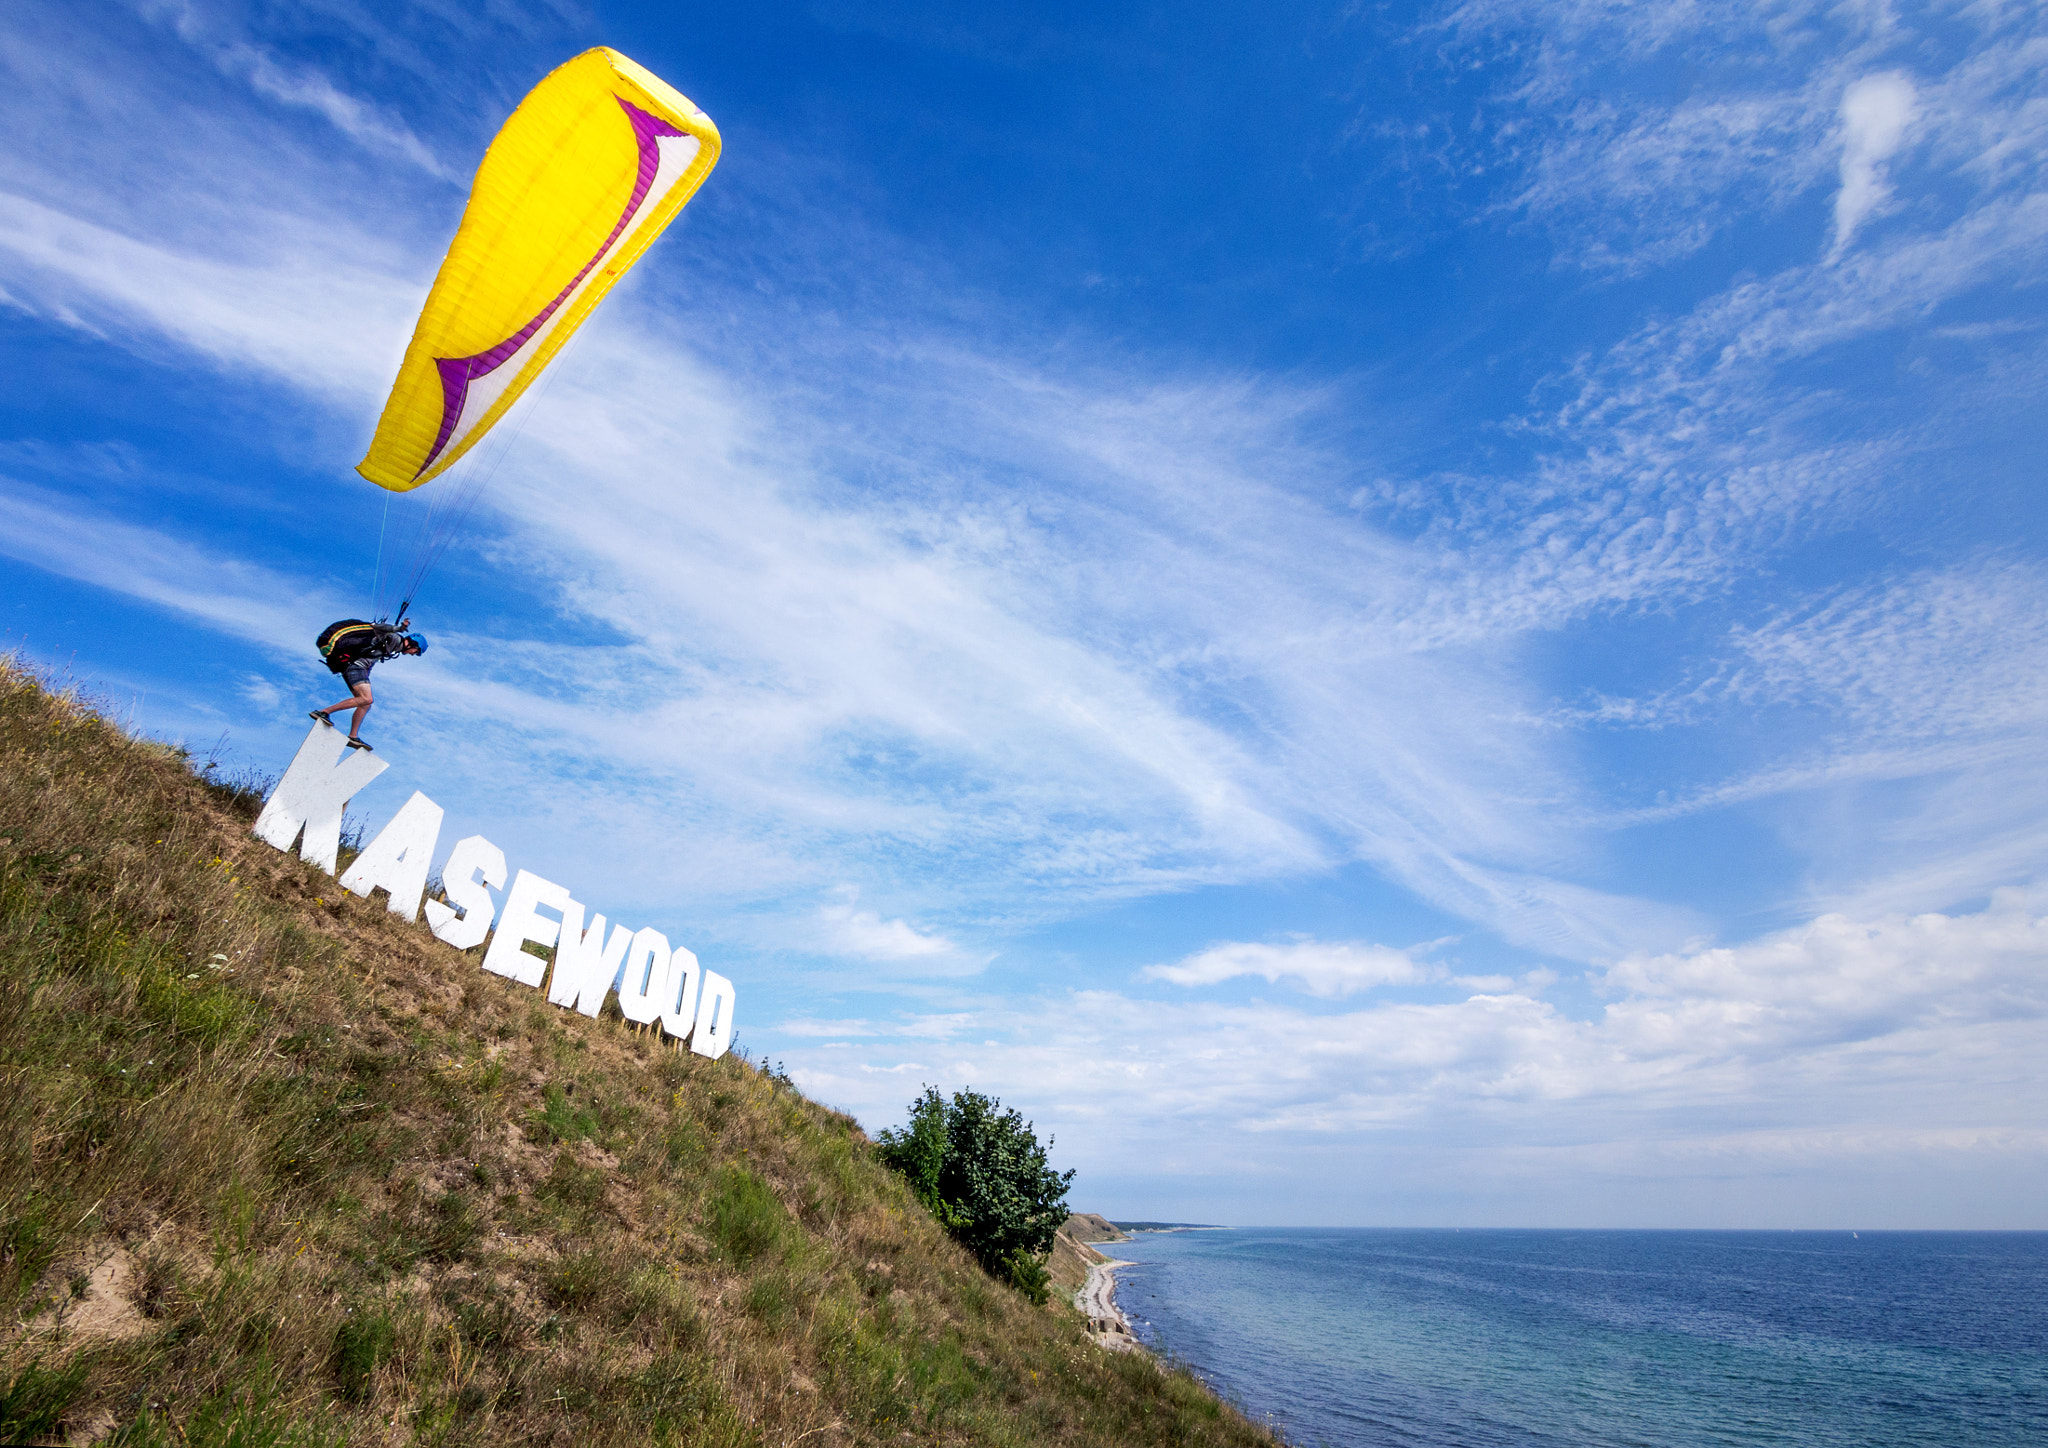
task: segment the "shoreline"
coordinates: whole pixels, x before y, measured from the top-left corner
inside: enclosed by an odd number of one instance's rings
[[[1088,1321],[1089,1331],[1105,1349],[1116,1351],[1145,1351],[1132,1333],[1128,1322],[1117,1307],[1114,1298],[1115,1275],[1118,1268],[1135,1263],[1107,1257],[1103,1262],[1091,1264],[1086,1282],[1075,1294],[1074,1303]]]

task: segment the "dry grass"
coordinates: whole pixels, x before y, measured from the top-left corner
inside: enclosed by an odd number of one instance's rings
[[[857,1126],[734,1055],[713,1063],[669,1051],[607,1012],[587,1021],[508,981],[248,835],[256,795],[197,773],[180,753],[130,737],[91,708],[0,660],[0,1075],[7,1103],[0,1142],[0,1440],[212,1445],[437,1443],[948,1444],[1254,1444],[1274,1441],[1180,1372],[1096,1350],[1072,1312],[1039,1310],[983,1274],[874,1159]]]

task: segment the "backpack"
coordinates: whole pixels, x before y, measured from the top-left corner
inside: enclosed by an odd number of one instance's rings
[[[340,674],[376,637],[376,625],[360,619],[344,619],[331,624],[321,632],[316,640],[316,646],[332,673]]]

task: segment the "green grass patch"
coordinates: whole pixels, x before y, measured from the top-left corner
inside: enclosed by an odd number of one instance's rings
[[[397,1339],[395,1326],[388,1312],[381,1308],[359,1307],[352,1312],[336,1330],[332,1355],[332,1370],[342,1396],[355,1403],[368,1400],[375,1371],[393,1355]]]
[[[788,1215],[779,1198],[760,1177],[743,1167],[735,1166],[725,1169],[708,1205],[707,1218],[714,1238],[736,1264],[745,1265],[781,1247],[788,1228]]]
[[[0,1442],[21,1442],[56,1435],[67,1411],[85,1384],[86,1363],[76,1358],[71,1363],[49,1368],[36,1360],[23,1365],[0,1389]]]
[[[544,1106],[528,1116],[528,1135],[539,1145],[550,1145],[594,1138],[600,1130],[599,1118],[587,1101],[578,1102],[560,1085],[550,1084],[544,1090]]]

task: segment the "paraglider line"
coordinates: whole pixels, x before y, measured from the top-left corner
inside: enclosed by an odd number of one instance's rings
[[[516,424],[491,439],[492,447],[469,452],[457,463],[456,475],[431,503],[418,533],[405,591],[408,601],[417,597],[423,582],[463,529],[475,507],[545,401],[583,337],[580,330],[571,336],[535,389],[523,401]],[[488,451],[488,465],[482,461]]]
[[[373,575],[373,589],[372,598],[373,610],[382,597],[383,577],[383,556],[392,496],[387,490],[385,497],[380,527],[375,569]]]

